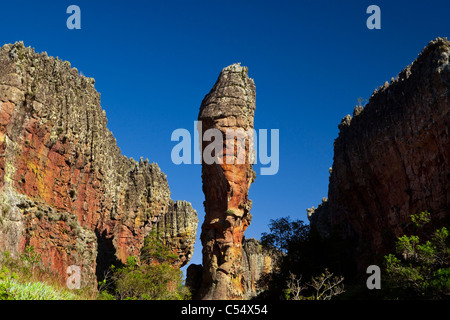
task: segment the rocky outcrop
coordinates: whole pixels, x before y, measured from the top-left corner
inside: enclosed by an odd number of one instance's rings
[[[261,244],[258,240],[251,238],[245,240],[243,244],[243,252],[241,262],[241,269],[243,284],[244,299],[249,300],[257,296],[264,291],[268,289],[261,281],[264,276],[276,272],[279,265],[279,261],[282,256],[282,252],[274,248],[270,248]]]
[[[164,237],[179,255],[179,265],[185,264],[192,254],[195,233],[196,213],[189,203],[184,202],[180,204],[170,199],[170,191],[166,177],[157,164],[142,159],[138,162],[122,155],[112,134],[107,128],[106,114],[100,105],[100,94],[94,89],[94,79],[83,77],[68,63],[24,47],[23,42],[4,46],[0,50],[0,192],[2,209],[0,215],[0,251],[8,250],[13,254],[19,253],[28,245],[33,245],[37,253],[41,254],[44,265],[66,277],[65,273],[68,266],[77,265],[81,267],[83,285],[92,285],[110,263],[118,260],[124,262],[129,255],[139,256],[144,239],[159,220],[165,221],[165,230],[174,221],[189,221],[187,226],[173,227],[173,232],[164,232]]]
[[[360,265],[371,262],[391,248],[396,237],[406,232],[411,225],[410,215],[427,210],[432,214],[432,219],[437,225],[450,218],[450,109],[449,105],[450,91],[450,42],[445,39],[438,38],[428,44],[416,60],[389,83],[376,90],[364,108],[356,107],[353,116],[347,115],[339,126],[340,132],[334,144],[334,159],[330,177],[328,197],[318,209],[309,210],[308,214],[312,225],[325,237],[335,232],[345,238],[354,240],[356,244],[356,256]]]
[[[241,276],[239,286],[242,293],[241,299],[249,300],[256,297],[265,290],[267,290],[266,285],[264,282],[264,276],[276,271],[278,267],[281,256],[281,252],[273,248],[269,248],[265,246],[261,245],[260,241],[251,238],[249,239],[244,239],[242,245],[242,250],[241,259],[238,272]],[[191,264],[187,270],[186,284],[190,289],[194,296],[198,296],[200,292],[200,285],[202,282],[203,272],[203,268],[201,265]]]
[[[205,157],[212,154],[205,154],[212,151],[209,147],[213,142],[208,143],[204,142],[201,149],[203,153],[202,162],[202,169],[203,191],[205,195],[205,218],[202,228],[201,239],[203,247],[203,268],[202,285],[199,293],[200,299],[241,299],[245,297],[245,289],[243,285],[243,276],[240,272],[240,265],[244,233],[251,221],[251,202],[248,198],[248,190],[255,177],[250,158],[253,145],[250,137],[243,140],[236,136],[227,135],[227,130],[240,134],[253,130],[255,103],[255,88],[253,80],[248,77],[246,68],[236,63],[223,69],[210,93],[203,99],[198,118],[200,124],[199,133],[206,142],[205,133],[211,129],[216,130],[221,138],[219,149],[215,155],[216,162],[212,163],[205,162]],[[232,141],[241,141],[243,144],[235,143],[230,148]]]
[[[192,256],[197,233],[198,219],[196,211],[192,207],[190,203],[185,201],[176,201],[170,200],[168,212],[162,216],[156,225],[156,234],[161,241],[170,248],[174,248],[175,252],[178,256],[176,263],[177,266],[181,267],[188,263]]]

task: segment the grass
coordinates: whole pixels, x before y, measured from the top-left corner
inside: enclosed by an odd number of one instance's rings
[[[8,252],[4,252],[2,257],[0,257],[0,300],[91,300],[97,298],[97,293],[90,290],[83,289],[77,290],[71,290],[66,287],[61,279],[61,276],[56,274],[50,270],[48,270],[40,265],[40,255],[35,254],[33,247],[27,247],[19,258],[13,258]]]
[[[66,290],[59,289],[40,281],[36,282],[32,282],[22,283],[18,280],[13,278],[8,278],[10,279],[0,280],[0,300],[75,300],[80,298],[78,296]]]

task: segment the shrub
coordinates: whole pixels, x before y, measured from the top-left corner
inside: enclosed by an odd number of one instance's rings
[[[418,235],[404,235],[398,238],[396,245],[396,254],[390,254],[385,256],[386,271],[387,275],[386,279],[389,298],[424,299],[441,299],[450,297],[450,253],[449,232],[447,228],[436,229],[429,240],[421,241]],[[429,212],[424,212],[418,215],[412,215],[411,220],[417,227],[422,228],[431,221]]]
[[[152,234],[145,238],[144,245],[139,259],[133,256],[128,257],[125,266],[118,268],[112,266],[105,280],[99,283],[100,291],[99,299],[140,300],[184,300],[190,298],[190,292],[183,284],[182,271],[172,265],[178,257],[165,245],[158,238],[155,234]]]
[[[148,264],[155,262],[156,263],[166,263],[173,264],[176,260],[178,258],[177,255],[172,252],[169,247],[164,244],[157,236],[154,232],[144,239],[144,245],[141,251],[140,259],[143,263]]]
[[[189,295],[187,290],[182,284],[182,275],[180,270],[167,263],[162,263],[158,264],[142,264],[144,265],[131,264],[116,270],[113,277],[116,285],[116,298],[123,300],[185,300]]]

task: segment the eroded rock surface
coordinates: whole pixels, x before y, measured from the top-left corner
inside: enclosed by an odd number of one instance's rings
[[[416,60],[399,74],[397,79],[385,84],[374,93],[365,108],[355,107],[354,117],[346,116],[339,126],[340,132],[334,144],[334,160],[329,183],[328,197],[319,208],[308,211],[311,223],[325,238],[334,231],[345,238],[354,240],[357,245],[356,256],[362,268],[361,260],[368,264],[388,250],[392,250],[392,246],[398,236],[405,233],[411,226],[410,215],[427,210],[432,214],[432,222],[439,224],[450,218],[450,90],[450,42],[445,39],[439,38],[428,44]]]
[[[261,245],[260,241],[250,238],[250,239],[243,239],[241,259],[239,268],[240,280],[239,287],[242,292],[241,299],[249,300],[256,297],[265,290],[267,290],[267,284],[264,278],[265,275],[269,275],[277,270],[282,254],[281,252],[273,248],[269,248]],[[187,270],[187,276],[186,283],[195,297],[198,297],[203,275],[203,268],[201,265],[191,264]]]
[[[0,251],[8,250],[15,256],[27,245],[33,245],[36,252],[41,254],[45,265],[66,278],[66,268],[71,265],[81,266],[82,285],[95,285],[97,277],[114,261],[125,261],[129,255],[139,256],[144,238],[160,219],[166,222],[166,228],[173,221],[189,221],[188,228],[177,229],[174,225],[172,233],[165,233],[165,238],[179,255],[179,265],[185,264],[192,254],[195,233],[196,213],[188,202],[179,204],[170,199],[170,191],[166,177],[157,164],[142,159],[138,162],[122,155],[112,134],[107,128],[106,114],[100,105],[100,94],[94,89],[94,80],[80,75],[68,62],[50,57],[45,53],[37,53],[20,43],[4,45],[0,50],[0,192],[2,209],[0,213]]]
[[[202,101],[198,118],[201,123],[200,132],[201,136],[205,136],[205,132],[210,129],[218,129],[222,136],[223,142],[217,155],[217,163],[208,164],[202,159],[202,172],[205,214],[201,237],[203,248],[203,281],[199,294],[201,299],[241,299],[245,297],[245,292],[243,276],[240,270],[244,233],[251,221],[251,202],[248,198],[249,188],[255,177],[250,157],[253,146],[251,139],[247,138],[243,144],[245,152],[238,152],[237,142],[233,147],[227,146],[227,129],[236,132],[248,132],[253,129],[255,106],[255,86],[253,80],[248,77],[248,69],[236,63],[223,69],[210,93]],[[208,143],[203,142],[202,151],[208,150]],[[228,161],[226,157],[230,157],[235,161]],[[228,135],[228,139],[234,139]]]

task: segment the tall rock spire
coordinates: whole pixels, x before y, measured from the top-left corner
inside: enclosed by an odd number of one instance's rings
[[[198,118],[199,122],[198,130],[204,141],[201,147],[202,155],[202,169],[203,191],[205,195],[205,218],[202,228],[201,240],[203,247],[203,275],[202,285],[199,292],[199,299],[244,299],[244,291],[242,275],[240,271],[244,233],[251,221],[251,202],[248,198],[249,188],[255,177],[255,173],[252,168],[253,136],[253,129],[255,105],[255,86],[253,80],[248,77],[248,69],[238,64],[234,64],[223,69],[210,93],[202,101]],[[211,129],[218,135],[208,141]],[[215,162],[205,161],[206,157],[214,155]],[[215,143],[220,145],[211,153],[211,146]],[[218,139],[221,135],[222,141]]]

